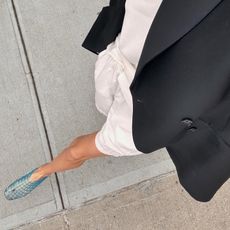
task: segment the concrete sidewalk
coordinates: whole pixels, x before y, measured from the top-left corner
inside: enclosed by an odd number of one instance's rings
[[[107,0],[94,1],[76,0],[72,1],[55,0],[38,0],[34,1],[20,0],[0,0],[0,53],[0,116],[1,156],[0,163],[1,167],[0,176],[0,230],[8,230],[17,226],[47,217],[63,210],[81,207],[89,200],[96,199],[115,191],[151,178],[170,172],[175,168],[165,148],[160,149],[151,154],[118,158],[114,157],[108,157],[89,160],[77,170],[73,169],[52,176],[27,197],[9,202],[3,195],[4,188],[21,175],[49,161],[70,144],[76,137],[94,132],[102,127],[107,118],[96,110],[95,101],[94,69],[97,56],[81,47],[82,42],[103,6],[108,4]]]
[[[77,210],[72,210],[64,211],[56,215],[31,224],[22,226],[16,229],[25,230],[86,230],[154,230],[176,230],[180,229],[193,230],[197,229],[204,230],[226,230],[230,228],[230,211],[229,198],[230,182],[226,182],[210,202],[199,202],[191,198],[185,190],[180,186],[176,173],[172,172],[137,184],[109,194],[105,196],[100,200],[93,200],[86,203],[85,206]]]
[[[105,122],[106,118],[96,110],[94,99],[94,67],[97,56],[81,47],[82,42],[102,8],[108,4],[109,0],[99,0],[95,1],[75,0],[66,1],[60,0],[37,0],[33,1],[23,0],[0,0],[0,75],[0,128],[1,132],[0,185],[0,230],[18,229],[29,230],[37,229],[48,230],[68,229],[75,230],[114,230],[191,229],[229,229],[229,181],[222,187],[211,202],[203,203],[195,201],[181,186],[175,173],[175,167],[165,148],[159,149],[153,153],[136,156],[118,158],[112,157],[93,159],[88,161],[78,169],[74,169],[53,175],[27,197],[9,202],[3,195],[3,191],[6,186],[21,175],[44,163],[49,161],[69,145],[72,140],[78,136],[90,133],[100,129]]]

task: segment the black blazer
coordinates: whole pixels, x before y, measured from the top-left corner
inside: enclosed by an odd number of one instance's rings
[[[180,183],[193,198],[199,201],[208,202],[229,177],[230,173],[230,39],[230,0],[163,0],[148,33],[130,89],[133,101],[133,120],[132,125],[133,139],[137,149],[145,153],[150,153],[159,149],[165,147],[175,165]],[[111,0],[109,6],[103,8],[83,43],[83,47],[97,54],[106,48],[108,44],[114,40],[121,29],[125,10],[125,0]]]

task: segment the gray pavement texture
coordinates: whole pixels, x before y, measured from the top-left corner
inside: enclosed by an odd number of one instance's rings
[[[180,186],[176,172],[171,172],[139,183],[106,195],[100,200],[88,202],[85,206],[79,209],[63,211],[57,215],[44,219],[38,222],[16,228],[22,230],[131,230],[220,230],[225,230],[230,229],[230,204],[229,197],[230,183],[226,182],[210,202],[199,202],[191,198],[187,192]]]
[[[24,0],[0,0],[0,138],[1,153],[0,164],[0,230],[4,230],[46,217],[63,210],[81,207],[88,201],[105,195],[109,193],[171,171],[175,168],[165,149],[160,149],[152,154],[146,154],[137,156],[117,158],[111,157],[90,160],[78,169],[68,170],[62,173],[54,174],[33,192],[24,198],[10,202],[4,198],[3,192],[6,186],[20,176],[36,167],[48,162],[65,148],[78,136],[94,132],[100,129],[107,118],[99,113],[95,107],[94,66],[97,56],[81,47],[82,42],[103,6],[108,4],[107,0],[90,1],[80,0],[36,0],[32,1]]]
[[[94,66],[97,56],[81,47],[83,41],[101,9],[108,4],[109,0],[10,0],[0,0],[0,141],[1,150],[0,165],[0,230],[8,230],[16,227],[20,229],[40,229],[44,230],[61,229],[90,229],[94,230],[129,229],[229,229],[229,182],[225,184],[212,202],[205,204],[195,202],[182,188],[178,183],[175,173],[175,168],[165,148],[160,149],[150,154],[122,158],[111,157],[89,160],[80,168],[54,174],[33,192],[24,198],[10,202],[4,198],[3,193],[6,186],[18,177],[50,160],[63,150],[72,140],[78,136],[90,133],[100,129],[107,118],[97,111],[94,102]]]

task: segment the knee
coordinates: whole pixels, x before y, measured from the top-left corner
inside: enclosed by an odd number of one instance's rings
[[[70,155],[71,160],[77,161],[81,161],[86,160],[86,157],[84,151],[81,147],[77,146],[70,146],[68,150]]]
[[[83,139],[82,137],[84,136],[81,136],[77,137],[74,141],[69,147],[69,151],[71,159],[77,161],[85,161],[87,158],[87,150],[84,146]]]
[[[94,157],[99,156],[98,151],[95,150],[94,143],[91,142],[94,142],[94,135],[90,134],[91,135],[85,135],[77,137],[72,143],[69,147],[69,149],[70,155],[73,160],[80,161],[87,160]]]

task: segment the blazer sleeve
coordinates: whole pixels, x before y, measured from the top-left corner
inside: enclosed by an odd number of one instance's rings
[[[181,184],[192,197],[199,201],[205,202],[210,201],[221,186],[229,179],[230,171],[230,92],[230,87],[213,106],[196,119],[196,124],[200,130],[200,133],[195,135],[190,134],[184,135],[176,142],[172,143],[168,146],[166,148],[176,168],[179,180]]]
[[[110,2],[109,6],[106,6],[102,8],[102,9],[91,28],[83,42],[81,46],[86,49],[96,54],[97,54],[106,49],[107,45],[115,40],[116,37],[121,30],[123,22],[125,11],[125,0],[110,0]]]

